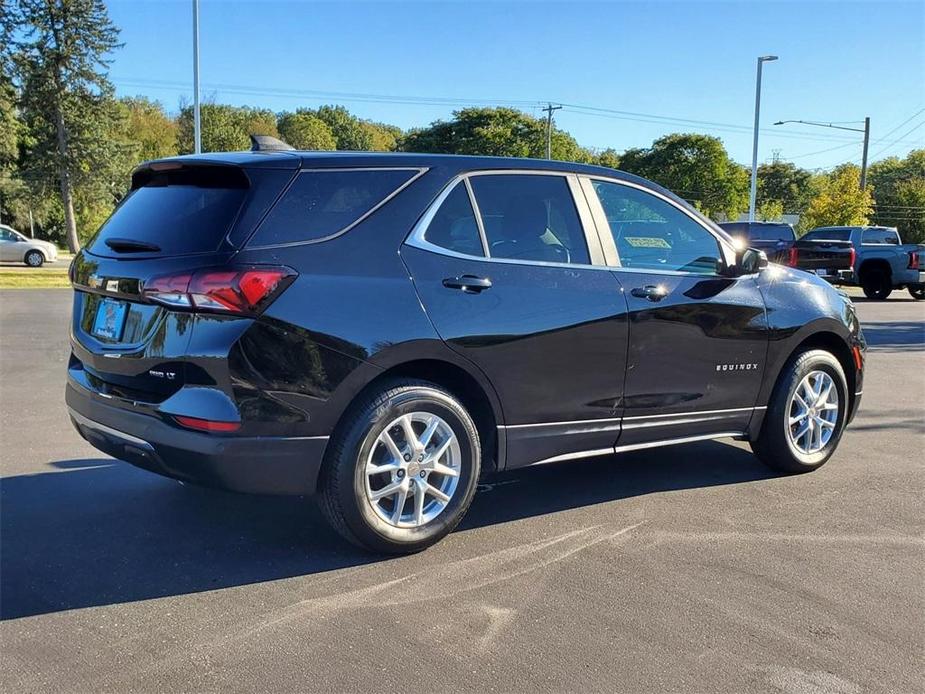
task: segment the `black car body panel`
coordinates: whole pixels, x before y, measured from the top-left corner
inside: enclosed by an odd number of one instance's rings
[[[184,253],[105,247],[106,230],[75,258],[70,271],[75,290],[67,400],[77,429],[96,447],[135,464],[178,479],[244,491],[303,494],[313,491],[327,444],[358,395],[393,374],[446,382],[475,410],[490,467],[501,469],[718,435],[753,438],[779,372],[794,351],[808,340],[830,341],[858,394],[862,384],[850,350],[865,347],[851,302],[813,275],[774,266],[752,275],[730,272],[735,255],[730,238],[669,192],[643,179],[608,169],[562,162],[440,155],[284,152],[200,155],[146,163],[138,171],[239,166],[249,185],[228,229],[209,252]],[[565,180],[587,250],[586,262],[524,261],[445,251],[419,241],[452,186],[467,186],[470,174],[544,174]],[[718,250],[714,269],[691,271],[661,269],[664,244],[650,218],[622,222],[638,229],[628,240],[657,260],[650,268],[622,267],[603,207],[597,205],[592,180],[609,181],[653,196],[709,235]],[[306,229],[306,239],[266,245],[263,229],[306,172],[408,170],[395,190],[373,201],[346,187],[323,211],[340,220],[345,207],[356,203],[357,218],[330,233]],[[172,306],[150,291],[162,277],[188,278],[209,269],[284,268],[287,281],[266,305],[239,313]],[[117,338],[101,337],[96,329],[102,301],[124,304],[126,321]],[[468,287],[466,277],[480,279],[485,287]],[[547,206],[548,224],[560,224]],[[151,179],[136,173],[136,186]]]

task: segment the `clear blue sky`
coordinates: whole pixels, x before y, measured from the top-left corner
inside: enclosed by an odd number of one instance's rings
[[[573,134],[583,146],[624,148],[649,145],[658,135],[679,131],[707,132],[721,137],[735,160],[750,163],[756,56],[777,53],[781,60],[765,65],[759,157],[766,161],[774,154],[810,168],[827,167],[849,160],[860,161],[861,148],[853,133],[796,125],[772,127],[775,120],[796,119],[847,122],[872,117],[872,156],[879,158],[925,146],[925,2],[598,2],[420,2],[334,3],[201,0],[201,76],[204,96],[226,103],[261,106],[278,111],[338,102],[360,116],[409,128],[447,117],[464,102],[516,105],[539,116],[540,102],[549,101],[646,115],[594,112],[568,107],[555,114],[557,125]],[[120,95],[147,95],[175,112],[182,98],[191,99],[191,0],[107,0],[125,47],[114,56],[112,76]]]

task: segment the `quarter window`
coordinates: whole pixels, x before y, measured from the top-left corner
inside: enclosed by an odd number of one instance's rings
[[[310,241],[325,238],[346,229],[383,202],[389,196],[410,180],[418,172],[410,170],[386,170],[339,170],[302,172],[271,211],[248,244],[254,246]]]
[[[594,179],[593,185],[605,213],[622,267],[713,274],[717,271],[717,262],[722,256],[718,241],[710,232],[676,207],[653,195],[632,187]]]
[[[476,256],[484,255],[478,226],[465,184],[460,181],[452,190],[444,201],[428,226],[425,237],[428,242],[449,250],[459,253]]]

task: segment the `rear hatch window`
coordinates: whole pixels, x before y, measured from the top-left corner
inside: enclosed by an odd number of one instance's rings
[[[128,258],[139,255],[149,257],[153,255],[170,256],[217,251],[237,216],[247,194],[248,180],[243,171],[236,167],[202,166],[186,166],[162,170],[145,169],[134,174],[132,190],[101,228],[89,246],[89,252],[97,256]]]

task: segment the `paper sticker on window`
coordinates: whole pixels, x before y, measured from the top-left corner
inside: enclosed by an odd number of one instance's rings
[[[665,239],[657,237],[624,237],[624,240],[631,246],[637,248],[654,248],[671,249],[671,246]]]

